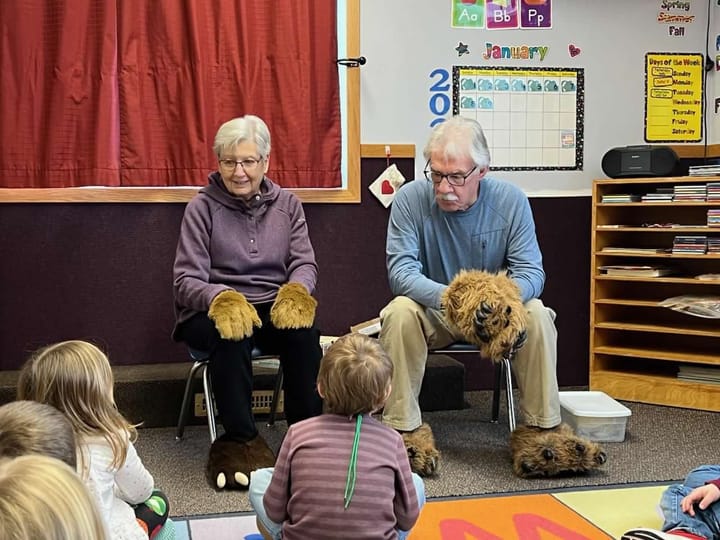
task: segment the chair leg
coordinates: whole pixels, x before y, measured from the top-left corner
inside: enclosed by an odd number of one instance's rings
[[[200,361],[196,361],[191,367],[187,377],[183,398],[179,415],[177,429],[175,438],[178,441],[182,439],[184,433],[184,429],[187,421],[187,415],[189,411],[192,386],[193,381],[196,375],[197,370],[204,364]]]
[[[497,363],[499,364],[495,364],[495,378],[493,391],[492,404],[492,410],[491,423],[497,423],[499,416],[500,395],[503,376],[503,364]]]
[[[512,382],[512,375],[510,359],[505,357],[495,366],[495,383],[493,391],[492,412],[491,423],[497,423],[499,416],[500,394],[502,390],[503,382],[503,378],[507,398],[508,420],[509,428],[511,432],[515,430],[516,425],[514,401]]]
[[[205,362],[203,373],[203,383],[206,406],[207,419],[210,439],[212,444],[216,439],[216,428],[215,413],[213,401],[213,396],[209,370],[207,364]]]
[[[276,376],[276,380],[271,403],[269,417],[267,425],[269,426],[273,426],[275,422],[276,415],[279,399],[280,391],[282,390],[283,382],[283,376],[282,365],[278,365],[278,368]]]
[[[515,411],[513,391],[511,366],[510,359],[505,356],[502,361],[503,369],[505,377],[505,383],[507,400],[508,418],[510,432],[514,431],[516,426]]]

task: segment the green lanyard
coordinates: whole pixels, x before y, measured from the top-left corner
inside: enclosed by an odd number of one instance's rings
[[[349,463],[345,490],[344,499],[344,508],[347,509],[351,501],[355,487],[357,463],[357,457],[362,420],[362,415],[358,414],[356,418],[356,425],[354,439]]]

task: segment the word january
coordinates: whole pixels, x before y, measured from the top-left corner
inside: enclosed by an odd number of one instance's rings
[[[486,52],[482,55],[484,59],[500,59],[504,58],[513,59],[532,59],[537,56],[541,62],[543,60],[548,50],[548,46],[528,46],[524,45],[512,46],[502,46],[494,45],[490,42],[486,42]]]

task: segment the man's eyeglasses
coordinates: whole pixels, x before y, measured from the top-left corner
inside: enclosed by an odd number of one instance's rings
[[[242,160],[226,159],[219,159],[220,166],[224,171],[229,172],[233,172],[239,164],[245,172],[253,172],[257,168],[259,164],[263,159],[246,158]]]
[[[478,168],[476,164],[471,170],[464,174],[459,173],[443,174],[430,168],[429,169],[430,161],[428,161],[424,170],[424,174],[427,180],[435,184],[440,184],[446,178],[449,184],[455,186],[463,186],[465,183],[467,178]]]

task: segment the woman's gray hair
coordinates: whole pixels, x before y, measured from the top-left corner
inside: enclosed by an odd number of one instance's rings
[[[255,143],[260,157],[264,159],[269,156],[271,148],[271,139],[268,127],[262,119],[253,115],[245,115],[245,116],[232,119],[222,124],[218,130],[214,140],[213,151],[219,158],[223,152],[245,141],[251,141]]]
[[[486,139],[481,126],[476,120],[461,116],[454,116],[435,126],[423,151],[424,157],[426,161],[430,160],[432,153],[439,150],[446,159],[458,159],[469,157],[482,170],[490,165],[490,155]]]

